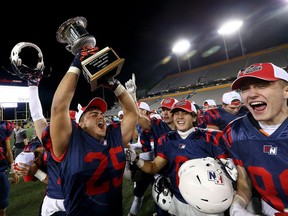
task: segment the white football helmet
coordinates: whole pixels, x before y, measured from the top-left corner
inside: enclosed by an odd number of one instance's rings
[[[159,175],[155,180],[152,187],[152,195],[154,200],[160,208],[166,211],[168,211],[169,208],[171,203],[173,194],[171,193],[170,188],[171,184],[170,179],[164,176]]]
[[[225,173],[219,160],[209,157],[205,158],[187,160],[180,168],[178,172],[179,180],[179,189],[181,194],[188,204],[200,211],[209,214],[223,213],[224,211],[228,209],[231,204],[233,199],[234,191],[232,181]]]
[[[17,75],[21,78],[31,82],[37,83],[41,77],[42,77],[44,68],[45,68],[43,59],[43,55],[41,49],[36,45],[32,43],[28,42],[20,42],[14,46],[11,52],[10,59],[13,71]],[[20,57],[21,50],[25,48],[33,48],[37,53],[37,61],[35,65],[27,66]]]

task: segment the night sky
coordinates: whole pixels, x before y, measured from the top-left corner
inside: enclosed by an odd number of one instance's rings
[[[65,7],[45,1],[37,4],[9,2],[7,8],[2,7],[1,20],[1,33],[0,54],[1,64],[0,79],[11,78],[10,74],[2,68],[10,69],[10,53],[13,47],[19,42],[31,42],[37,44],[43,52],[45,67],[44,73],[46,74],[39,86],[44,113],[49,113],[53,95],[59,82],[67,70],[74,56],[65,49],[65,44],[59,43],[56,39],[56,31],[63,22],[73,17],[82,16],[86,18],[88,22],[86,30],[95,37],[99,48],[112,47],[119,56],[125,60],[121,73],[117,77],[123,84],[130,78],[132,73],[136,73],[136,81],[139,93],[147,92],[149,90],[168,75],[178,73],[177,59],[171,50],[174,43],[181,38],[187,38],[191,44],[190,52],[195,54],[189,58],[190,69],[224,60],[226,59],[223,38],[216,32],[225,21],[232,18],[243,20],[243,25],[240,31],[240,35],[243,43],[244,52],[249,53],[286,43],[288,42],[288,3],[283,0],[187,0],[148,0],[146,1],[99,1],[92,3],[88,1],[80,1],[76,4],[71,1],[60,1]],[[82,75],[71,108],[76,109],[78,103],[84,105],[95,96],[105,97],[110,107],[116,100],[112,92],[106,89],[100,88],[93,92],[90,91],[90,86]],[[225,38],[230,59],[242,55],[238,33]],[[189,69],[188,60],[180,59],[181,72]],[[206,56],[207,50],[216,50],[213,54]],[[167,63],[163,63],[163,59],[170,59]]]

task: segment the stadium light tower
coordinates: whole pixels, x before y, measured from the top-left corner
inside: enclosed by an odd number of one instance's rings
[[[243,24],[244,23],[240,20],[231,20],[233,21],[229,21],[222,25],[222,27],[217,32],[223,36],[224,45],[226,54],[226,58],[229,59],[225,37],[225,35],[229,35],[234,33],[234,32],[238,31],[239,38],[241,49],[242,55],[244,55],[244,51],[241,37],[240,30],[240,29]]]
[[[178,66],[179,73],[181,73],[180,63],[179,60],[179,56],[182,55],[188,51],[190,47],[190,43],[189,41],[185,39],[180,39],[182,40],[177,41],[174,45],[172,49],[172,52],[176,54]],[[188,57],[189,70],[191,69],[190,65],[190,61]]]

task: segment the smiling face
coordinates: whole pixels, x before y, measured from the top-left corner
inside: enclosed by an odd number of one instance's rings
[[[97,108],[95,107],[91,107],[93,108],[90,108],[82,115],[81,120],[79,123],[80,127],[89,134],[94,137],[100,140],[104,138],[106,135],[106,123],[104,117],[104,113]]]
[[[255,119],[263,124],[270,125],[274,125],[282,123],[288,116],[287,100],[288,96],[288,84],[284,81],[280,80],[271,82],[253,78],[248,78],[242,85],[240,89],[241,93],[242,100],[251,113]]]
[[[173,117],[174,123],[177,129],[178,130],[182,132],[183,132],[187,131],[193,127],[193,123],[196,122],[197,118],[197,117],[196,113],[194,116],[193,114],[180,109],[173,113]]]

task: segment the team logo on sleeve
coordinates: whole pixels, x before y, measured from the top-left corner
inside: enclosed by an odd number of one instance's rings
[[[268,154],[269,155],[277,155],[277,149],[279,148],[275,147],[271,146],[273,145],[264,145],[263,148],[263,152]]]

